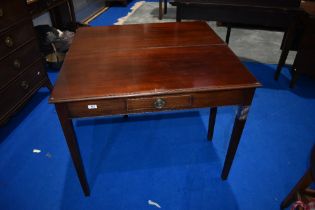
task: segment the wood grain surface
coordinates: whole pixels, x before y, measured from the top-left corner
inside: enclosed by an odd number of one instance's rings
[[[193,23],[178,23],[135,25],[131,26],[131,31],[128,26],[101,27],[96,29],[102,31],[102,36],[95,34],[98,38],[93,41],[85,36],[91,32],[89,28],[79,30],[70,51],[67,56],[50,99],[51,103],[108,98],[138,96],[144,96],[160,94],[180,93],[202,91],[223,90],[258,87],[259,84],[227,46],[217,36],[206,23],[200,22]],[[117,36],[113,36],[113,31],[120,31]],[[148,31],[154,31],[147,36]],[[94,48],[96,43],[100,47]],[[108,35],[105,31],[111,31]],[[112,40],[116,37],[116,41]]]

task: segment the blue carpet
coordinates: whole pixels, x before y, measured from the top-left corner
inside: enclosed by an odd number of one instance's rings
[[[90,23],[91,26],[107,26],[112,25],[117,22],[117,20],[121,17],[122,17],[126,16],[128,12],[130,12],[135,3],[141,1],[139,0],[133,0],[135,1],[131,1],[126,7],[118,4],[112,7],[111,7],[104,13],[99,16],[91,22]]]
[[[122,5],[117,4],[112,7],[111,7],[92,21],[92,22],[88,23],[92,26],[107,26],[112,25],[117,22],[117,20],[121,17],[125,17],[129,11],[130,12],[131,12],[131,8],[138,2],[142,1],[144,0],[134,0],[130,2],[129,2],[127,6],[126,7]],[[146,0],[146,2],[158,2],[158,0]]]
[[[208,142],[206,138],[209,110],[205,109],[138,115],[133,115],[126,119],[119,117],[112,117],[78,120],[74,122],[89,182],[91,186],[91,197],[84,197],[73,167],[58,119],[53,105],[47,104],[49,93],[45,88],[41,89],[18,114],[13,117],[6,126],[0,128],[0,210],[43,210],[60,209],[64,210],[75,209],[158,209],[148,204],[148,200],[156,201],[163,209],[239,209],[244,210],[279,209],[280,202],[308,167],[309,152],[315,141],[315,111],[315,82],[302,76],[299,81],[295,90],[288,89],[288,72],[284,70],[279,82],[272,80],[276,65],[267,65],[255,63],[244,63],[248,68],[264,86],[257,90],[237,154],[228,181],[221,181],[220,175],[230,136],[235,113],[235,107],[223,107],[218,109],[217,120],[213,142]],[[49,72],[52,81],[56,80],[58,72]],[[33,153],[33,149],[41,149],[40,154]]]

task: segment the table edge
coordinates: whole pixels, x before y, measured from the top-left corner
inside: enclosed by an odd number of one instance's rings
[[[241,85],[243,86],[238,85],[226,87],[227,86],[218,87],[210,89],[208,88],[183,89],[170,90],[166,91],[148,92],[126,93],[119,94],[115,95],[100,96],[80,98],[74,98],[54,99],[54,98],[50,96],[48,101],[51,105],[52,104],[66,103],[83,101],[96,100],[102,100],[120,98],[129,98],[153,96],[157,96],[175,94],[194,93],[205,92],[226,91],[228,90],[255,89],[263,86],[262,85],[261,83],[257,81],[256,83],[252,83],[247,85]]]

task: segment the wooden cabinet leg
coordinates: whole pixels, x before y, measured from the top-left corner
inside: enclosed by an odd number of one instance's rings
[[[159,0],[159,19],[161,20],[163,16],[163,10],[162,6],[163,0]]]
[[[164,0],[164,14],[168,13],[167,12],[167,0]]]
[[[311,184],[312,180],[311,170],[309,169],[299,181],[291,191],[282,202],[280,208],[281,206],[281,209],[287,208],[294,200],[296,198],[297,192],[298,192],[305,189],[306,188]]]
[[[176,22],[181,22],[182,18],[182,9],[181,5],[177,5],[179,6],[176,6]]]
[[[289,52],[289,50],[285,49],[284,50],[283,49],[278,63],[276,73],[275,71],[274,79],[277,80],[278,80],[280,74],[283,66],[284,66],[286,60]]]
[[[55,107],[62,127],[64,134],[74,165],[81,185],[84,192],[85,196],[89,196],[90,192],[83,165],[80,152],[75,133],[73,126],[72,121],[69,117],[68,111],[66,105],[67,104],[55,104]]]
[[[47,75],[47,79],[44,85],[48,88],[51,93],[53,89],[53,86],[48,77]]]
[[[292,22],[285,34],[284,41],[283,39],[282,45],[283,49],[280,57],[276,72],[273,79],[278,80],[280,74],[283,66],[284,66],[290,49],[292,47],[296,31],[296,27],[298,22],[298,18],[296,18],[296,20]]]
[[[227,30],[226,37],[226,41],[225,39],[226,44],[229,44],[229,42],[231,31],[231,27],[228,23],[227,26]]]
[[[290,86],[289,86],[290,88],[294,88],[299,77],[299,75],[298,68],[297,70],[294,64],[293,65],[291,69],[291,73],[292,77],[290,82]]]
[[[208,134],[207,136],[208,140],[212,140],[214,131],[215,124],[217,111],[217,107],[211,107],[210,110],[209,120],[208,129]]]
[[[234,125],[228,149],[225,160],[224,165],[221,176],[222,180],[226,180],[229,174],[230,169],[236,153],[237,149],[245,124],[249,110],[250,106],[240,106],[237,113],[234,123]]]

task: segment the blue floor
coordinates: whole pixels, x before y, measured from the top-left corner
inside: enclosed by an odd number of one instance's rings
[[[228,180],[222,182],[220,175],[230,136],[235,113],[235,107],[219,107],[213,142],[208,142],[206,138],[209,110],[205,109],[154,114],[133,115],[126,119],[119,117],[112,117],[78,120],[74,122],[91,190],[91,197],[84,197],[74,170],[57,116],[53,105],[48,104],[49,92],[43,87],[18,114],[13,117],[5,127],[0,128],[0,210],[45,210],[130,209],[158,209],[148,203],[148,199],[156,202],[164,209],[215,209],[268,210],[279,209],[280,202],[308,167],[309,152],[315,141],[315,82],[302,76],[294,90],[288,89],[289,77],[285,70],[277,83],[273,78],[276,66],[253,63],[244,63],[263,85],[256,93],[238,151]],[[58,73],[49,71],[51,81],[55,81]],[[33,153],[33,149],[40,149],[41,153]],[[114,7],[111,12],[115,13]]]
[[[130,2],[129,3],[126,7],[122,7],[118,5],[114,5],[114,6],[109,8],[106,12],[99,16],[91,22],[89,24],[92,26],[107,26],[115,24],[120,17],[122,17],[126,16],[128,12],[131,12],[131,8],[135,5],[135,3],[142,1],[140,0],[134,0]],[[154,2],[158,0],[156,0],[147,0],[147,2]]]

